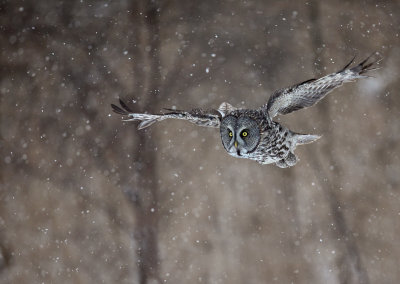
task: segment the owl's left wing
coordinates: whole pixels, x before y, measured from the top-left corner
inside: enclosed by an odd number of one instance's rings
[[[188,111],[177,110],[169,109],[164,109],[169,112],[157,115],[142,113],[135,113],[121,100],[119,100],[120,104],[120,107],[111,103],[111,106],[114,112],[127,117],[123,121],[141,121],[137,129],[143,129],[150,126],[156,122],[171,118],[176,119],[186,120],[199,126],[210,127],[219,127],[221,118],[221,114],[216,110],[204,110],[199,108]]]
[[[267,103],[262,108],[266,110],[270,117],[273,117],[279,114],[287,114],[300,109],[312,106],[326,96],[329,92],[347,82],[355,81],[355,79],[368,77],[365,73],[379,68],[371,67],[382,59],[375,53],[374,53],[367,58],[355,67],[349,68],[354,59],[349,62],[342,70],[317,79],[312,79],[290,87],[276,91],[272,94]]]

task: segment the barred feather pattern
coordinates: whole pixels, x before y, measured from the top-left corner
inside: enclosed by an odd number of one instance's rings
[[[198,108],[188,111],[177,110],[169,109],[165,109],[169,112],[159,115],[142,113],[136,113],[131,110],[121,99],[120,102],[120,107],[116,105],[111,104],[113,111],[117,113],[126,117],[122,121],[140,121],[142,122],[138,125],[138,129],[142,129],[146,128],[150,126],[156,122],[161,121],[167,119],[176,119],[185,120],[195,124],[199,126],[208,127],[219,127],[220,123],[221,114],[216,110],[205,110]]]
[[[321,100],[330,92],[344,83],[353,81],[359,78],[364,78],[369,76],[365,74],[369,71],[375,70],[378,68],[370,68],[382,59],[375,53],[374,53],[356,66],[352,68],[347,68],[353,63],[354,58],[341,70],[335,73],[323,77],[319,79],[311,79],[288,88],[285,88],[277,91],[272,94],[267,104],[262,107],[268,114],[272,118],[279,114],[287,114],[300,109],[312,106]]]

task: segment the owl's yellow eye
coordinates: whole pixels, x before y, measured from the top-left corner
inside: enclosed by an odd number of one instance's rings
[[[248,136],[248,132],[247,131],[243,131],[241,134],[243,138],[244,137]]]
[[[229,135],[228,133],[229,137],[233,137],[233,132],[231,131],[229,131]]]

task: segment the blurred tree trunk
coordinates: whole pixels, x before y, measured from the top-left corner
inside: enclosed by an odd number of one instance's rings
[[[292,259],[296,259],[298,255],[303,255],[302,246],[299,246],[298,244],[301,238],[299,229],[300,223],[299,218],[299,214],[297,198],[296,179],[295,171],[294,166],[285,170],[283,174],[282,185],[282,193],[280,197],[281,206],[279,206],[283,212],[287,214],[281,214],[282,218],[282,224],[286,224],[285,235],[281,238],[284,243],[282,250],[283,249],[287,255],[291,255]],[[287,266],[287,273],[290,277],[291,282],[295,283],[299,282],[299,275],[292,272],[298,270],[298,263],[290,261],[288,261]]]
[[[137,178],[132,185],[126,185],[131,189],[127,192],[133,205],[136,222],[136,227],[134,230],[134,237],[136,241],[139,272],[139,283],[148,283],[149,279],[155,279],[160,281],[159,272],[158,241],[157,231],[158,223],[158,182],[156,152],[151,128],[150,130],[136,132],[138,142],[136,148],[132,150],[133,152],[135,174]],[[140,17],[141,25],[143,29],[140,30],[141,36],[140,49],[146,48],[142,64],[137,65],[134,73],[141,77],[145,81],[138,83],[147,84],[147,88],[142,89],[144,94],[140,97],[142,107],[148,106],[152,109],[156,108],[159,95],[160,75],[160,9],[158,1],[143,1],[139,2],[133,1],[133,17]],[[150,66],[143,76],[139,75],[143,72],[143,66]]]
[[[334,239],[338,241],[338,247],[342,250],[342,254],[338,259],[339,279],[340,283],[369,283],[368,275],[366,270],[363,266],[360,254],[353,234],[346,221],[339,198],[337,191],[341,186],[340,176],[342,172],[339,161],[337,161],[330,145],[333,145],[335,136],[333,127],[331,125],[331,116],[329,104],[330,98],[329,96],[320,102],[318,107],[320,119],[323,129],[331,131],[329,143],[322,144],[322,151],[327,157],[326,161],[330,161],[331,167],[330,173],[324,168],[320,159],[315,155],[309,154],[314,160],[313,164],[317,173],[316,176],[320,178],[320,184],[324,189],[334,223],[334,228],[332,232]],[[315,57],[314,61],[317,69],[317,77],[321,76],[324,63],[321,55],[323,46],[323,37],[321,29],[320,16],[320,9],[318,1],[312,1],[310,5],[310,22],[312,23],[310,31],[312,43],[312,48],[315,52]]]

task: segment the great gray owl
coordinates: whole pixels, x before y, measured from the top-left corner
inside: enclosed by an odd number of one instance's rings
[[[188,111],[166,109],[166,113],[157,115],[132,112],[124,102],[120,100],[121,108],[112,104],[113,111],[121,115],[127,116],[124,121],[141,121],[137,129],[144,129],[156,122],[171,118],[186,120],[200,126],[219,128],[223,146],[228,153],[235,157],[255,160],[261,164],[275,163],[278,167],[285,168],[295,165],[298,159],[294,153],[295,148],[299,145],[310,143],[320,138],[321,136],[295,133],[271,119],[279,114],[285,114],[314,105],[335,88],[359,78],[370,77],[364,74],[377,68],[371,67],[379,61],[375,52],[355,67],[349,68],[354,58],[342,70],[317,79],[311,79],[287,88],[276,91],[272,94],[266,104],[257,109],[242,109],[234,107],[228,103],[223,102],[218,109],[204,110],[199,108]]]

